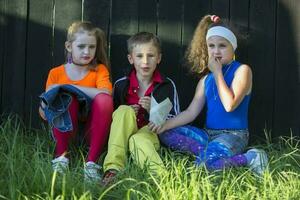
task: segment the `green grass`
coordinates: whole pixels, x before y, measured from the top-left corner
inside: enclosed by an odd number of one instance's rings
[[[266,150],[269,156],[269,172],[265,173],[263,177],[259,178],[245,168],[234,168],[212,173],[207,172],[204,167],[195,167],[192,162],[193,158],[165,149],[160,150],[167,167],[168,171],[155,176],[138,168],[134,163],[130,163],[123,173],[119,175],[118,180],[112,185],[106,188],[98,184],[84,184],[82,170],[84,161],[85,149],[83,148],[79,151],[72,151],[70,171],[64,176],[58,175],[52,172],[51,163],[54,145],[48,131],[26,130],[20,121],[13,118],[8,118],[0,125],[0,199],[106,199],[172,199],[176,200],[185,199],[288,199],[300,199],[300,140],[292,136],[284,138],[280,138],[278,142],[272,143],[268,139]]]

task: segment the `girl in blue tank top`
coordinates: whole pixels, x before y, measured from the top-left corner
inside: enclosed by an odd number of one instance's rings
[[[174,118],[167,120],[163,125],[158,126],[151,122],[148,125],[151,130],[159,134],[160,139],[163,144],[176,150],[186,151],[196,155],[198,165],[204,164],[210,170],[216,170],[231,166],[248,166],[255,172],[260,175],[263,173],[267,165],[267,158],[266,154],[263,150],[255,149],[251,149],[244,153],[248,142],[249,133],[248,130],[248,109],[252,86],[252,73],[251,69],[248,65],[240,63],[234,60],[235,51],[237,47],[237,40],[235,34],[221,22],[219,17],[214,15],[207,15],[202,18],[197,27],[190,45],[185,56],[191,67],[191,71],[199,74],[200,80],[197,86],[194,97],[188,108]],[[187,125],[195,119],[202,110],[205,104],[207,105],[205,128],[201,129]]]

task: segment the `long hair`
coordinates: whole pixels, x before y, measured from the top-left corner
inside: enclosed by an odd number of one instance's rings
[[[91,22],[85,21],[78,21],[71,24],[67,31],[67,42],[68,42],[72,43],[76,38],[76,33],[88,32],[96,37],[96,49],[94,61],[91,62],[88,69],[95,70],[98,64],[102,64],[106,66],[109,71],[110,69],[109,60],[108,60],[106,51],[107,49],[107,45],[106,41],[105,34],[102,29],[99,28],[94,26]],[[66,60],[67,58],[67,51],[66,53]]]
[[[209,73],[209,70],[207,66],[208,64],[208,57],[209,59],[208,52],[206,38],[206,36],[207,32],[210,27],[220,25],[220,26],[224,26],[224,24],[220,22],[213,22],[211,19],[211,15],[205,15],[200,21],[197,26],[194,33],[193,37],[189,45],[185,54],[185,58],[189,67],[191,72],[199,75],[201,77],[200,78],[204,76]]]

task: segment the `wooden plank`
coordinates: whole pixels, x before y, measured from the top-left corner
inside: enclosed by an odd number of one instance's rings
[[[247,59],[248,51],[248,42],[247,38],[249,34],[249,4],[250,4],[249,0],[242,0],[244,1],[236,0],[231,0],[230,3],[230,24],[233,28],[238,40],[238,47],[236,53],[236,59],[241,62],[244,63],[248,63],[248,57]]]
[[[230,0],[211,0],[211,10],[210,14],[214,14],[217,15],[222,18],[230,19]]]
[[[142,0],[139,0],[138,3],[138,30],[139,32],[144,31],[150,32],[156,34],[157,32],[157,22],[158,18],[157,13],[157,7],[158,5],[156,0],[150,0],[146,1]]]
[[[181,44],[182,40],[181,38],[181,34],[183,11],[183,0],[175,0],[171,3],[167,0],[159,0],[159,6],[158,35],[162,42],[162,61],[160,65],[160,70],[165,74],[174,80],[177,86],[181,85],[180,80],[180,75],[181,77],[180,70],[181,64],[180,62],[182,57]]]
[[[26,65],[25,61],[26,49],[26,32],[27,0],[5,0],[4,3],[4,17],[5,23],[3,24],[4,34],[4,45],[0,48],[4,49],[2,64],[2,92],[1,96],[2,102],[2,112],[15,113],[21,116],[23,115],[24,107],[25,76],[25,71]]]
[[[102,1],[96,0],[84,0],[83,9],[83,20],[89,21],[93,23],[95,26],[100,27],[108,36],[109,32],[110,14],[110,12],[111,0],[100,0]]]
[[[256,75],[258,70],[262,69],[256,66],[252,66],[252,60],[249,60],[248,56],[249,52],[248,51],[250,47],[253,48],[253,45],[256,45],[255,39],[247,40],[250,33],[250,27],[249,20],[250,16],[249,12],[251,12],[249,9],[250,4],[250,0],[239,1],[241,0],[230,0],[230,25],[235,33],[237,37],[238,41],[238,46],[237,50],[235,54],[238,61],[242,63],[249,64],[253,71],[253,77],[254,75],[253,84],[254,86],[252,91],[253,95],[251,101],[249,109],[249,128],[251,135],[250,140],[251,142],[255,140],[256,136],[260,137],[264,137],[263,132],[264,125],[266,120],[257,116],[267,117],[260,114],[260,110],[257,109],[258,105],[259,97],[256,96],[257,90],[257,80]],[[261,47],[255,47],[255,51],[251,51],[250,49],[251,59],[258,59],[257,62],[262,58],[256,57],[258,53],[257,49]],[[268,105],[270,106],[268,109],[269,118],[271,117],[272,109],[272,105]],[[257,39],[256,31],[251,32],[252,36]],[[272,55],[268,59],[272,60]],[[271,124],[268,124],[269,129],[271,126]],[[250,45],[250,42],[255,43]],[[260,25],[264,27],[264,24]],[[260,38],[261,41],[264,38]],[[273,41],[269,41],[270,44]],[[262,97],[265,99],[267,97]],[[263,103],[266,104],[267,102]],[[255,56],[255,58],[252,57]]]
[[[5,1],[0,1],[0,36],[0,97],[2,97],[2,87],[3,71],[4,65],[3,67],[4,57],[4,45],[5,27],[7,22],[5,14]],[[0,98],[0,113],[2,113],[2,98]],[[0,122],[1,124],[1,119]]]
[[[111,48],[110,49],[110,54],[112,77],[114,81],[119,78],[125,75],[125,74],[131,67],[127,59],[127,47],[126,40],[132,35],[138,32],[138,1],[136,0],[122,1],[124,0],[114,0],[112,4],[111,32],[110,39],[111,43],[110,44]]]
[[[264,129],[270,131],[272,128],[273,119],[274,93],[274,77],[275,37],[276,26],[275,22],[276,4],[273,0],[268,0],[264,1],[258,0],[250,0],[249,21],[249,25],[248,60],[249,60],[248,64],[251,66],[253,74],[253,80],[252,97],[249,112],[249,123],[251,135],[251,140],[255,139],[254,135],[258,137],[265,138],[264,133]]]
[[[186,50],[192,39],[195,29],[202,17],[209,13],[210,7],[210,1],[188,0],[190,1],[184,1],[184,14],[182,32],[182,55],[184,55]],[[183,59],[182,65],[180,68],[180,85],[178,85],[178,90],[181,96],[180,100],[181,108],[182,110],[186,109],[191,102],[193,98],[197,84],[199,80],[196,75],[189,74],[189,69],[185,62],[184,57]],[[193,125],[200,127],[203,127],[204,123],[205,115],[204,109],[200,116],[197,117],[194,121]]]
[[[211,14],[209,13],[210,7],[210,2],[208,1],[191,0],[187,1],[184,1],[184,15],[182,33],[182,41],[183,49],[184,51],[189,44],[191,40],[196,27],[200,21],[202,17],[208,14]]]
[[[80,21],[82,18],[82,0],[58,0],[60,1],[55,0],[55,10],[54,35],[54,45],[53,56],[54,54],[53,62],[54,66],[60,65],[61,64],[65,62],[65,57],[64,53],[65,47],[64,45],[66,40],[66,32],[68,27],[75,21]]]
[[[275,102],[274,111],[273,136],[287,135],[291,135],[291,130],[294,136],[296,135],[300,136],[300,111],[299,107],[300,97],[300,67],[299,63],[300,59],[300,26],[299,22],[300,16],[299,12],[300,2],[297,0],[279,0],[278,3],[277,12],[276,49],[276,63],[275,86]]]
[[[54,3],[53,0],[31,0],[29,6],[29,15],[28,24],[27,49],[26,69],[25,108],[25,120],[27,125],[31,127],[40,128],[39,125],[41,121],[38,115],[39,97],[38,99],[39,94],[45,90],[45,85],[49,69],[53,66],[52,61],[52,48],[53,44],[52,31],[52,27],[53,7]]]
[[[88,21],[92,23],[96,26],[100,28],[104,31],[106,35],[107,45],[107,52],[109,51],[110,43],[110,36],[109,38],[110,32],[110,22],[111,10],[111,6],[112,0],[100,0],[102,1],[96,0],[84,0],[83,3],[83,20]]]

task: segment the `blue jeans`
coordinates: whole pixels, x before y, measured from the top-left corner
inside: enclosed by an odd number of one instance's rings
[[[218,130],[208,129],[204,129],[205,132],[209,135],[210,141],[208,144],[208,145],[213,142],[220,143],[224,145],[225,147],[229,149],[232,155],[239,154],[237,153],[242,153],[245,149],[248,143],[249,137],[249,133],[247,129],[241,130],[230,130],[226,129]]]
[[[202,152],[198,155],[196,163],[199,164],[205,162],[208,168],[209,168],[214,165],[214,164],[217,160],[222,159],[229,158],[235,155],[242,154],[245,149],[248,143],[249,135],[249,134],[248,130],[220,130],[204,129],[208,134],[210,138],[210,140],[207,145],[206,150]]]
[[[77,88],[71,85],[66,84],[64,85],[60,85],[51,89],[46,92],[44,92],[40,95],[40,99],[47,105],[43,109],[45,113],[48,122],[50,126],[58,129],[59,131],[64,132],[72,131],[73,127],[70,115],[68,109],[72,101],[72,97],[76,97],[80,104],[80,114],[83,118],[87,118],[90,110],[92,99],[83,92]]]
[[[199,129],[195,127],[187,125],[188,126],[183,126],[169,130],[159,135],[160,140],[162,144],[175,150],[184,151],[193,154],[197,156],[197,164],[205,163],[208,167],[212,166],[215,161],[225,158],[229,158],[235,155],[240,154],[244,151],[248,143],[249,133],[247,129],[241,130],[227,130]]]

